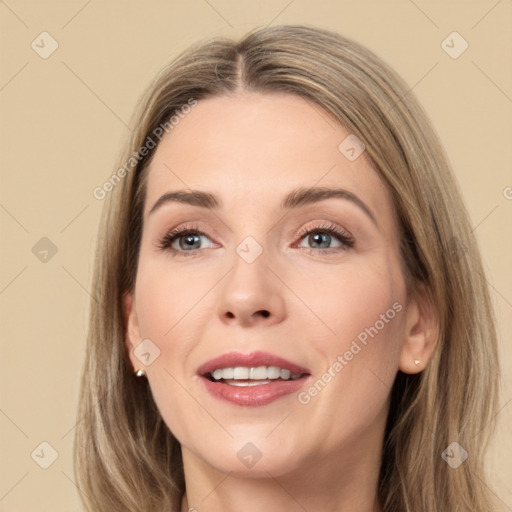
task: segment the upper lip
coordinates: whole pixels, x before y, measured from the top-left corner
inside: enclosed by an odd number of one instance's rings
[[[198,368],[198,374],[203,376],[217,369],[241,367],[275,366],[284,369],[288,369],[294,374],[309,374],[309,370],[274,354],[258,351],[246,354],[234,352],[227,353],[210,360],[203,364]]]

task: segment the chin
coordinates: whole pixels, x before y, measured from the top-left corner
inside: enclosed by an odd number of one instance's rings
[[[242,462],[237,456],[226,458],[222,461],[206,461],[217,470],[236,478],[269,478],[270,474],[273,477],[280,477],[293,472],[295,468],[300,467],[299,460],[292,456],[292,454],[280,452],[263,453],[258,461],[256,459],[251,463],[246,458],[246,462]]]
[[[309,459],[314,457],[314,449],[309,457],[306,452],[298,451],[298,447],[304,448],[304,440],[298,441],[293,437],[281,435],[271,439],[272,435],[268,436],[270,429],[265,429],[265,433],[259,432],[255,433],[253,428],[250,433],[241,434],[227,440],[225,435],[223,440],[217,436],[213,438],[204,436],[202,445],[191,444],[189,450],[206,464],[218,471],[238,478],[267,478],[271,475],[277,477],[293,472],[294,468],[302,467]]]

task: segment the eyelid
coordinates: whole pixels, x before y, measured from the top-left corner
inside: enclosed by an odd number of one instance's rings
[[[326,233],[337,238],[343,247],[323,248],[303,248],[312,251],[318,251],[321,253],[337,252],[344,249],[352,248],[355,244],[355,238],[345,229],[329,221],[322,221],[319,223],[303,227],[296,233],[295,238],[299,238],[299,242],[307,235],[315,232]]]
[[[178,239],[190,233],[209,238],[211,241],[211,237],[201,229],[199,227],[196,223],[191,222],[172,229],[159,238],[156,243],[158,249],[164,251],[170,252],[172,255],[181,254],[191,255],[202,249],[195,249],[188,251],[174,249],[170,246]],[[218,245],[217,243],[212,240],[212,243]]]
[[[346,230],[329,221],[325,221],[301,228],[293,237],[298,239],[299,244],[305,236],[315,232],[326,233],[337,238],[341,245],[340,247],[321,248],[305,247],[300,248],[319,253],[327,254],[349,249],[353,247],[355,243],[354,237]],[[211,240],[210,236],[201,229],[194,223],[188,223],[167,232],[158,240],[157,245],[158,249],[169,252],[173,255],[193,256],[199,251],[206,248],[194,249],[187,251],[171,248],[172,244],[180,238],[189,234],[194,234],[199,236],[203,236]],[[217,243],[212,240],[213,244],[218,245]]]

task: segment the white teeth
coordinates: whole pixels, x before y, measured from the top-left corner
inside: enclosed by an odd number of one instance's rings
[[[276,379],[280,377],[280,368],[278,367],[272,366],[267,368],[267,377],[270,379]]]
[[[282,369],[275,366],[259,366],[257,367],[235,367],[215,369],[211,374],[214,380],[218,381],[222,379],[227,380],[243,380],[266,381],[262,383],[268,383],[268,379],[273,380],[281,378],[283,380],[296,380],[303,374],[297,373],[291,373],[291,371],[287,369]],[[235,383],[232,385],[256,385],[256,383]]]
[[[244,381],[240,381],[232,380],[226,383],[232,386],[242,387],[246,387],[262,385],[268,384],[272,381],[268,380],[264,380]]]
[[[289,379],[291,375],[291,371],[286,369],[281,369],[280,372],[280,378],[284,380],[288,380]]]
[[[255,368],[250,368],[249,374],[249,378],[253,380],[262,380],[266,379],[267,375],[267,368],[264,366],[260,366]],[[225,368],[224,373],[226,370]]]
[[[233,379],[234,377],[234,368],[226,368],[222,370],[223,373],[221,377],[219,378],[229,379]]]
[[[233,377],[236,381],[237,380],[249,379],[249,375],[250,369],[246,367],[235,367],[234,369],[234,373]]]
[[[222,377],[223,379],[224,370],[220,369],[216,369],[213,373],[212,375],[215,380],[220,380]]]

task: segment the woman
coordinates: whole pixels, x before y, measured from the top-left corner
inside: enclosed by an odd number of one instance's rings
[[[111,177],[93,193],[106,201],[96,257],[86,362],[83,373],[75,453],[77,479],[88,511],[346,510],[432,512],[493,510],[482,459],[497,404],[497,347],[492,311],[480,259],[467,215],[444,152],[423,110],[400,77],[370,51],[335,33],[305,26],[278,26],[255,31],[237,43],[219,38],[191,48],[170,64],[148,88],[132,119],[133,132]]]

